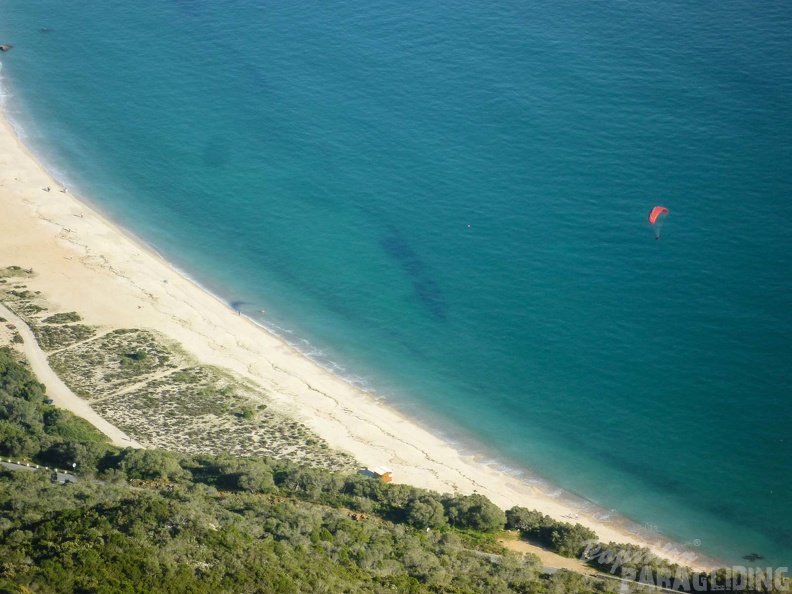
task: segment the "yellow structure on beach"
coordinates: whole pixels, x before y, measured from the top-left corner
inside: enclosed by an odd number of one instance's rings
[[[379,466],[370,470],[375,476],[375,478],[378,478],[387,483],[391,483],[393,479],[392,474],[393,471],[389,468],[384,466]]]

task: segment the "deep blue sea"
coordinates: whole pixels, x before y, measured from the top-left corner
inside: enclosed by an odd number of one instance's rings
[[[754,551],[769,564],[792,564],[792,3],[765,0],[554,0],[321,2],[169,0],[82,2],[7,0],[0,7],[0,42],[15,45],[0,57],[5,108],[26,143],[62,182],[147,242],[213,293],[275,330],[315,359],[473,452],[577,496],[582,513],[618,513],[664,538],[691,544],[732,564]],[[655,204],[670,209],[658,241],[646,215]]]

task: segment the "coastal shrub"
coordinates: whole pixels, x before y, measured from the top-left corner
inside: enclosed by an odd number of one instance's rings
[[[106,439],[102,434],[98,433],[94,427],[86,420],[69,413],[63,409],[47,405],[47,409],[44,409],[43,416],[45,431],[48,435],[56,435],[66,441],[70,441],[85,444],[94,442],[105,443]]]
[[[51,324],[62,324],[81,321],[81,317],[78,313],[74,312],[67,312],[65,313],[58,313],[48,317],[43,320],[44,323]]]
[[[284,466],[279,465],[274,474],[275,483],[284,491],[314,501],[332,501],[336,499],[335,495],[343,488],[344,480],[341,475],[322,469],[293,465]]]
[[[589,592],[594,590],[607,592],[612,590],[606,587],[606,582],[599,582],[600,588],[595,588],[597,582],[586,576],[568,570],[562,569],[552,575],[549,579],[548,592]]]
[[[409,524],[417,528],[440,528],[447,525],[447,521],[445,515],[445,510],[441,502],[434,498],[428,495],[423,495],[410,500],[406,506],[405,521]]]
[[[638,545],[608,542],[608,544],[599,543],[597,547],[590,548],[587,552],[587,563],[603,571],[610,572],[615,569],[619,571],[628,570],[639,571],[643,568],[649,568],[653,573],[660,569],[677,569],[677,564],[670,564],[653,553],[646,547]]]
[[[277,491],[274,480],[272,468],[264,462],[256,460],[227,456],[220,459],[216,459],[211,462],[211,466],[200,471],[188,462],[183,468],[192,470],[201,480],[205,480],[211,475],[212,479],[208,483],[220,489],[264,493],[269,493]],[[200,457],[205,461],[209,461],[208,457]]]
[[[444,498],[443,504],[450,524],[457,527],[468,528],[484,532],[502,530],[506,522],[506,516],[504,512],[483,495],[474,494],[468,496],[460,495]]]
[[[74,441],[65,440],[56,442],[39,453],[37,460],[45,465],[61,468],[71,469],[83,475],[90,476],[95,474],[103,459],[114,452],[115,448],[105,443],[95,440],[82,443]]]
[[[134,491],[122,484],[108,485],[77,484],[65,489],[17,475],[0,477],[4,487],[0,492],[0,519],[4,528],[0,541],[0,556],[3,560],[0,587],[1,591],[20,591],[20,585],[31,591],[101,591],[136,592],[347,592],[356,594],[393,592],[473,594],[477,592],[490,594],[564,592],[558,588],[547,590],[548,578],[541,577],[533,565],[523,565],[512,555],[499,555],[499,563],[465,550],[453,535],[425,534],[371,519],[352,520],[342,511],[234,494],[219,498],[203,490],[179,491],[178,496],[156,491]],[[4,504],[15,500],[31,512],[25,515],[14,513]],[[594,591],[584,586],[580,594]]]
[[[234,485],[237,490],[253,492],[266,493],[275,491],[275,486],[272,473],[259,466],[255,466],[236,475],[236,484]]]
[[[20,299],[25,299],[32,298],[33,294],[28,290],[20,291],[13,289],[8,291],[9,294]]]
[[[148,357],[148,352],[142,350],[133,352],[124,353],[120,359],[121,368],[130,368],[136,371],[141,371],[145,368],[141,364],[145,362]]]
[[[0,420],[0,454],[9,457],[30,459],[34,458],[40,451],[40,446],[37,439],[22,427],[15,423],[4,420]]]
[[[77,591],[150,592],[317,592],[446,594],[566,593],[589,594],[614,591],[607,583],[565,572],[543,577],[535,557],[526,561],[505,552],[491,532],[506,523],[515,529],[540,530],[555,525],[556,547],[574,546],[573,537],[587,536],[578,527],[556,523],[543,514],[516,507],[503,514],[484,496],[446,496],[407,485],[390,484],[359,475],[344,475],[271,458],[255,459],[205,455],[185,456],[157,450],[121,450],[107,444],[97,432],[69,412],[44,404],[45,391],[10,349],[0,349],[0,448],[15,444],[64,467],[75,461],[84,478],[66,487],[51,484],[46,472],[0,470],[0,591],[73,592]],[[123,480],[127,477],[181,482],[166,488],[129,487]],[[83,471],[93,465],[100,469],[103,482],[93,481]],[[455,530],[442,523],[453,518]],[[619,584],[619,591],[631,591],[632,587]],[[400,524],[382,520],[400,517]]]
[[[28,317],[33,316],[43,311],[46,311],[46,308],[34,303],[23,301],[15,306],[16,313],[23,317]]]
[[[580,524],[571,525],[567,523],[562,523],[552,532],[550,545],[552,549],[562,556],[571,557],[579,557],[586,547],[587,542],[596,541],[597,537],[596,533],[592,530]]]
[[[455,528],[475,530],[485,532],[503,529],[506,519],[504,512],[483,495],[477,494],[466,496],[442,496],[435,492],[403,484],[386,483],[381,480],[358,474],[345,477],[342,491],[337,498],[354,509],[363,509],[363,505],[379,515],[397,523],[406,523],[418,527],[439,528],[449,524]],[[370,503],[362,504],[362,500]]]
[[[46,326],[48,325],[31,324],[31,328],[39,344],[43,350],[48,351],[64,348],[93,337],[96,333],[96,328],[80,324]]]
[[[79,324],[38,324],[41,343],[55,352],[50,357],[50,365],[75,393],[95,402],[97,412],[123,430],[154,446],[186,453],[229,451],[239,456],[279,455],[301,460],[311,465],[340,470],[350,469],[355,462],[349,454],[331,449],[327,443],[303,425],[259,402],[270,395],[260,387],[224,370],[206,366],[184,366],[192,360],[176,346],[148,331],[136,329],[117,329],[77,344],[66,344],[59,334],[86,327]]]
[[[671,588],[676,584],[688,584],[688,591],[739,591],[751,594],[773,592],[792,593],[792,583],[766,587],[761,581],[766,578],[760,570],[754,570],[752,579],[748,580],[745,574],[735,573],[732,569],[722,568],[710,573],[693,571],[659,557],[646,548],[638,545],[611,542],[607,544],[601,543],[587,550],[587,562],[601,571],[611,573],[629,580],[637,580]]]
[[[131,448],[124,451],[121,456],[120,469],[130,478],[145,480],[179,481],[189,478],[190,474],[181,467],[179,455],[161,450],[136,450]]]
[[[12,351],[0,348],[0,453],[7,456],[27,458],[43,465],[67,466],[76,462],[85,472],[93,472],[108,450],[107,439],[88,423],[67,411],[45,404],[46,393],[43,385],[37,382],[28,369],[19,363]]]
[[[174,373],[170,376],[172,381],[182,383],[188,383],[194,381],[195,377],[191,370],[187,369],[180,369]]]
[[[18,362],[16,354],[7,347],[0,348],[0,391],[10,397],[20,399],[37,404],[42,404],[45,399],[45,387],[36,380],[27,368]]]
[[[522,536],[567,557],[577,557],[583,552],[588,541],[596,540],[597,536],[595,532],[581,525],[557,521],[550,517],[537,511],[516,506],[506,511],[506,528],[520,531]]]
[[[506,528],[512,530],[516,530],[527,533],[536,532],[540,531],[546,528],[551,528],[556,522],[550,517],[535,510],[531,510],[519,506],[515,506],[505,512],[506,516]]]

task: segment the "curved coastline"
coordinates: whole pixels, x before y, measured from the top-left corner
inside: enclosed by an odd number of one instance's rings
[[[541,491],[535,484],[539,477],[526,478],[526,472],[484,460],[479,449],[461,446],[438,436],[436,431],[327,369],[270,328],[246,315],[239,315],[228,303],[176,268],[147,243],[100,213],[91,201],[66,192],[43,192],[41,188],[60,184],[25,146],[6,116],[4,105],[0,135],[0,158],[10,173],[0,183],[0,203],[7,215],[0,224],[0,247],[10,263],[35,268],[41,274],[30,283],[64,308],[77,310],[93,323],[110,326],[132,325],[153,328],[180,343],[201,361],[233,369],[270,390],[283,407],[310,426],[335,447],[351,452],[362,464],[385,464],[394,468],[397,480],[434,490],[483,493],[503,508],[519,505],[535,508],[560,520],[584,512],[578,521],[595,530],[603,541],[626,542],[648,546],[659,555],[674,558],[667,546],[683,552],[685,546],[641,534],[639,524],[598,508],[580,496],[560,490],[554,496]],[[707,569],[718,563],[699,554],[691,566]],[[112,302],[101,297],[112,290]],[[579,497],[586,505],[575,504]]]

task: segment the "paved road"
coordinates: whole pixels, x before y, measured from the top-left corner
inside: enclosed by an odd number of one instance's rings
[[[85,419],[110,438],[114,444],[123,447],[143,448],[141,444],[131,439],[122,431],[107,421],[92,409],[86,401],[74,394],[49,366],[47,356],[38,344],[31,330],[22,320],[2,304],[0,304],[0,316],[4,317],[14,324],[24,340],[24,352],[32,370],[38,380],[46,386],[46,391],[56,406],[66,409]]]
[[[28,466],[23,464],[18,464],[10,462],[6,462],[0,461],[0,465],[8,468],[12,470],[21,470],[49,472],[45,467]],[[69,473],[57,472],[56,481],[60,483],[72,482],[76,482],[79,480],[77,476]]]

